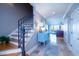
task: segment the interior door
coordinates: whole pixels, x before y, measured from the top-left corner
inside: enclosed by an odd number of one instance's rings
[[[72,48],[74,53],[75,53],[75,55],[78,55],[79,56],[79,8],[76,9],[74,12],[72,13],[71,17],[73,19],[72,25],[73,24],[73,27],[72,27],[73,31],[71,35],[72,37],[71,37],[71,44],[72,44]],[[73,35],[73,36],[72,35]]]
[[[79,43],[79,20],[78,20],[74,22],[74,26],[73,37],[73,42],[72,40],[73,45],[73,49],[74,49],[76,54],[79,55],[79,47],[78,49]]]
[[[75,20],[74,18],[74,20],[70,22],[69,33],[69,42],[72,48],[74,53],[77,55],[79,55],[79,47],[78,49],[79,43],[79,20]]]
[[[73,34],[73,21],[71,20],[69,20],[68,25],[69,23],[68,28],[68,42],[70,46],[72,46]]]

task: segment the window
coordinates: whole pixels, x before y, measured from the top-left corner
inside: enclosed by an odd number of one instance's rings
[[[59,25],[51,25],[50,28],[51,31],[54,31],[59,30]]]

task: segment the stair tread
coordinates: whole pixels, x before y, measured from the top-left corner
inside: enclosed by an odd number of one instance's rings
[[[17,42],[11,41],[9,42],[11,43],[18,46],[18,39]],[[25,42],[25,47],[27,45],[30,40],[31,39],[26,39]]]
[[[10,43],[15,45],[18,46],[18,42],[16,42],[10,41]]]
[[[8,54],[21,52],[21,49],[19,48],[15,49],[8,50],[0,51],[0,55],[3,55]]]
[[[12,54],[8,54],[0,55],[1,56],[22,56],[20,54],[22,53],[10,53]]]
[[[27,32],[24,34],[32,34],[34,32]],[[11,35],[12,37],[12,35],[17,36],[18,34],[19,33],[15,33]]]

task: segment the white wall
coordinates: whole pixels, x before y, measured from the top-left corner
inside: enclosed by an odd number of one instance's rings
[[[63,23],[63,19],[61,18],[56,18],[52,17],[48,19],[47,20],[50,25],[60,25],[61,23],[62,21]]]
[[[64,38],[67,43],[68,43],[68,20],[66,18],[64,21],[64,27],[63,25],[64,30],[63,28],[64,32]]]
[[[37,32],[35,32],[33,36],[32,37],[32,38],[28,44],[26,46],[26,51],[28,51],[37,45],[38,45],[37,38]]]
[[[72,39],[71,43],[72,41],[72,46],[73,52],[77,55],[79,55],[79,50],[78,45],[79,47],[79,15],[78,17],[79,13],[79,7],[76,9],[75,10],[72,14],[71,17],[73,20],[73,28],[72,35],[73,35]]]
[[[79,57],[79,6],[78,8],[74,10],[74,13],[73,11],[70,18],[72,19],[67,18],[69,19],[66,20],[70,20],[68,27],[68,32],[67,30],[64,34],[65,40],[69,47],[72,51],[74,54],[74,55],[78,55]],[[65,24],[65,23],[64,22],[64,24]]]
[[[39,31],[41,25],[42,23],[45,28],[47,26],[47,22],[45,18],[38,12],[34,9],[33,11],[34,15],[34,26],[37,32]]]

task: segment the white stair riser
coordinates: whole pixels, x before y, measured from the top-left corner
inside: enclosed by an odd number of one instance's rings
[[[21,49],[12,49],[10,50],[0,51],[0,55],[3,55],[15,53],[20,53],[21,51]]]

